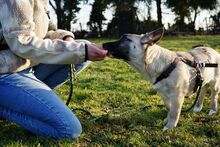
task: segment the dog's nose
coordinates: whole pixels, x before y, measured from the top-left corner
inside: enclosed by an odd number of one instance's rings
[[[108,50],[108,43],[103,43],[102,46],[105,50]]]

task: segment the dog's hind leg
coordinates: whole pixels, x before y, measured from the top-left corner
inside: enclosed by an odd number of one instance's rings
[[[177,124],[180,116],[181,110],[183,104],[184,98],[184,96],[180,96],[176,98],[170,98],[172,99],[169,111],[167,117],[167,123],[165,127],[164,125],[163,131],[167,131],[165,130],[176,127]]]
[[[193,111],[197,113],[201,111],[202,109],[205,96],[205,92],[206,93],[209,86],[208,84],[207,84],[203,86],[199,95],[198,101],[193,110]]]
[[[211,88],[211,108],[208,114],[208,115],[212,115],[217,113],[218,109],[217,107],[218,103],[218,95],[220,88],[219,90],[220,87],[218,86],[213,86],[215,87]],[[217,82],[218,84],[219,86],[219,82]]]

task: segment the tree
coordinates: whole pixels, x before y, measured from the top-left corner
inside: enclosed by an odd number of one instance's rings
[[[213,23],[211,27],[211,30],[213,34],[220,34],[220,12],[219,12],[215,15],[211,16],[211,18],[213,21]]]
[[[161,9],[162,1],[164,0],[136,0],[136,2],[141,1],[139,2],[144,2],[146,4],[147,10],[147,20],[150,21],[152,20],[151,14],[152,6],[152,2],[154,1],[156,2],[157,12],[157,27],[160,26],[158,27],[162,26],[162,7]]]
[[[166,4],[177,16],[176,20],[176,24],[178,25],[180,31],[183,31],[185,27],[185,23],[184,21],[185,17],[189,17],[190,16],[190,12],[194,11],[194,16],[192,22],[192,26],[194,29],[195,31],[195,24],[197,16],[200,11],[201,10],[210,9],[208,10],[213,10],[216,6],[218,2],[218,0],[183,0],[179,1],[175,0],[166,0]]]
[[[118,17],[119,22],[118,23],[119,36],[120,36],[126,33],[134,33],[135,31],[135,23],[134,25],[136,13],[137,8],[134,6],[135,0],[129,0],[127,1],[119,0],[117,4],[116,13]]]
[[[187,2],[190,0],[179,0],[181,1],[175,0],[166,0],[166,4],[168,8],[172,8],[170,9],[175,13],[177,17],[176,18],[176,23],[178,31],[182,31],[185,30],[185,23],[184,19],[190,15],[189,7],[189,3]]]
[[[135,7],[135,2],[144,1],[146,1],[148,8],[149,12],[150,10],[152,0],[94,0],[92,11],[90,15],[90,20],[88,24],[92,30],[98,31],[96,30],[98,27],[99,33],[100,35],[101,33],[103,21],[105,20],[103,13],[108,6],[109,5],[110,5],[115,8],[115,13],[113,14],[113,18],[111,22],[108,24],[107,29],[108,34],[118,34],[119,36],[125,33],[135,33],[135,32],[138,28],[137,26],[139,21],[136,13],[137,9],[136,5]],[[147,18],[151,20],[150,13],[148,15],[150,16]],[[160,19],[162,19],[162,16],[163,15],[158,16],[161,17]],[[161,10],[160,8],[160,12],[161,14]]]
[[[93,32],[98,30],[95,29],[98,28],[99,37],[100,36],[102,36],[102,29],[103,21],[107,20],[106,19],[104,15],[103,14],[103,13],[107,7],[108,3],[108,0],[95,0],[93,4],[92,5],[92,10],[90,14],[90,19],[88,23],[88,24],[90,27],[90,28]]]
[[[117,29],[118,31],[118,35],[121,36],[122,34],[129,33],[134,33],[135,28],[134,23],[136,15],[136,11],[137,9],[134,5],[136,0],[109,0],[113,7],[115,7],[115,13],[112,22],[115,22],[113,23],[109,23],[111,24],[111,28]],[[116,26],[113,26],[114,25]]]
[[[157,15],[158,25],[161,26],[162,26],[162,14],[161,5],[162,1],[160,0],[156,0],[157,10]]]
[[[194,13],[193,21],[192,21],[194,29],[195,29],[195,25],[196,19],[200,11],[200,10],[204,10],[207,9],[211,10],[215,9],[218,2],[218,0],[189,0],[189,5]]]
[[[74,21],[75,21],[76,15],[76,13],[81,9],[78,6],[81,1],[84,1],[82,0],[50,0],[50,4],[54,10],[57,16],[57,24],[58,28],[69,30],[71,30],[71,22]]]

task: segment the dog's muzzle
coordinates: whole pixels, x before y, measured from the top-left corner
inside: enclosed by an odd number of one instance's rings
[[[108,54],[106,55],[111,56],[112,56],[113,53],[117,46],[117,42],[107,42],[102,45],[104,49],[108,51]]]
[[[107,42],[103,44],[103,48],[106,50],[108,50],[108,54],[106,54],[110,57],[112,57],[125,60],[128,61],[129,59],[129,49],[128,44],[125,43],[127,42],[123,42],[120,40],[112,42]]]
[[[109,51],[113,50],[117,47],[118,43],[119,42],[107,42],[103,44],[103,48]]]

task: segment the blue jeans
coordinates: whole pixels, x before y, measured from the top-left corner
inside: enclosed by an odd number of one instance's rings
[[[68,78],[69,67],[66,65],[49,65],[41,64],[33,68],[25,70],[21,72],[10,74],[0,74],[0,116],[14,122],[33,133],[37,135],[42,136],[57,138],[75,138],[79,136],[82,130],[81,124],[77,118],[73,113],[54,92],[55,91],[51,90],[63,84]],[[86,63],[76,66],[76,68],[78,73],[87,66],[91,62],[84,62]]]

